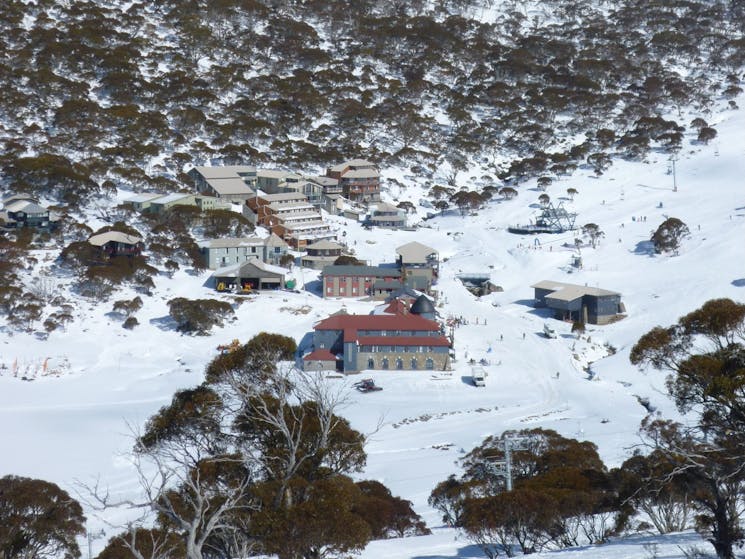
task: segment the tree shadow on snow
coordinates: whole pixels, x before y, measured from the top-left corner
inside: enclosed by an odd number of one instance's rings
[[[745,278],[739,278],[741,279],[736,279],[731,282],[732,285],[736,287],[745,287]]]
[[[452,559],[465,558],[484,557],[483,551],[476,545],[467,545],[456,550],[455,555],[444,555],[440,554],[436,555],[421,555],[413,556],[412,559]]]
[[[149,320],[149,323],[155,326],[163,331],[177,331],[177,323],[169,316],[162,316],[164,317],[154,318]]]
[[[638,242],[633,250],[634,254],[640,255],[653,256],[655,255],[654,242],[648,240]]]

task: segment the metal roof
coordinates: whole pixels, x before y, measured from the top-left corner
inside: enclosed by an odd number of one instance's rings
[[[337,172],[341,172],[345,169],[351,167],[375,167],[375,165],[368,160],[360,159],[352,159],[333,166],[329,168],[330,171]]]
[[[233,176],[229,178],[211,178],[206,180],[207,184],[220,195],[245,194],[253,194],[253,190],[239,177]]]
[[[234,165],[232,166],[218,166],[214,167],[208,166],[198,166],[193,169],[206,179],[219,179],[238,178],[242,174],[256,174],[257,170],[254,166]]]
[[[533,288],[554,291],[545,297],[558,300],[570,301],[574,300],[585,295],[594,296],[603,296],[620,295],[620,293],[613,291],[587,286],[545,280],[530,286]]]
[[[370,266],[340,265],[325,266],[322,273],[323,276],[359,276],[382,277],[397,277],[400,273],[397,268],[385,268]]]
[[[134,245],[142,241],[141,237],[131,235],[117,231],[111,231],[91,236],[88,241],[91,245],[98,246],[102,246],[111,241],[125,244]]]
[[[437,251],[434,249],[421,243],[414,241],[396,248],[396,253],[401,256],[404,262],[415,263],[425,263],[431,255],[437,255]]]
[[[155,193],[141,193],[129,198],[124,200],[125,203],[140,203],[149,201],[163,196],[163,194]]]
[[[345,247],[340,244],[333,241],[322,240],[315,243],[305,246],[306,250],[331,250],[342,249]]]

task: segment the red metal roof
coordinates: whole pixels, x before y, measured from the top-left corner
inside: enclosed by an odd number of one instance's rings
[[[415,314],[395,315],[339,315],[331,316],[319,322],[314,326],[314,330],[371,330],[392,331],[398,330],[441,331],[438,323]]]
[[[336,356],[332,354],[329,350],[325,349],[317,349],[312,352],[304,356],[303,359],[305,361],[336,361]]]
[[[426,346],[449,347],[451,342],[444,336],[370,336],[368,337],[361,337],[357,340],[360,345],[369,345],[406,346]]]

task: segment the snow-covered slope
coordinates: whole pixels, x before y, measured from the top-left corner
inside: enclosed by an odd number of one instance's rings
[[[578,224],[597,223],[606,234],[597,249],[582,248],[583,270],[570,268],[574,234],[539,235],[540,248],[532,238],[508,234],[506,226],[528,221],[540,191],[524,184],[516,200],[491,202],[474,216],[449,215],[431,220],[416,231],[365,231],[358,224],[332,217],[357,255],[374,263],[393,261],[396,247],[414,239],[438,249],[442,262],[439,285],[442,317],[462,317],[468,324],[455,329],[456,364],[452,374],[383,371],[369,373],[385,390],[363,395],[350,389],[351,404],[343,412],[358,430],[369,433],[367,477],[381,481],[410,501],[431,527],[440,526],[438,515],[425,502],[434,485],[459,469],[455,461],[487,435],[513,429],[541,426],[596,443],[608,465],[617,465],[627,456],[644,410],[636,396],[647,396],[664,417],[676,414],[664,391],[662,373],[640,371],[628,364],[629,347],[652,326],[669,324],[707,300],[723,296],[745,301],[745,114],[739,111],[718,112],[720,140],[706,147],[687,140],[677,162],[677,192],[665,156],[650,154],[647,164],[618,161],[598,179],[587,169],[550,186],[547,193],[558,202],[570,186],[580,193],[565,205],[578,213]],[[43,341],[27,334],[0,334],[0,444],[3,449],[0,472],[48,479],[71,489],[76,479],[89,482],[95,478],[117,490],[135,490],[136,482],[124,455],[131,445],[130,431],[169,400],[175,390],[198,384],[217,344],[239,337],[243,342],[260,331],[276,331],[301,339],[315,321],[344,306],[351,312],[370,312],[372,302],[322,299],[315,293],[265,293],[245,301],[236,311],[236,320],[207,337],[182,337],[169,326],[166,302],[176,296],[215,296],[204,284],[207,274],[196,276],[180,271],[171,280],[163,279],[138,315],[141,325],[130,332],[108,314],[110,303],[99,305],[80,300],[76,312],[82,318]],[[546,314],[531,307],[532,283],[546,279],[585,284],[621,292],[629,317],[612,325],[592,328],[578,341],[567,324],[557,323],[558,339],[546,339],[541,333]],[[370,544],[364,557],[478,557],[481,553],[448,529],[436,529],[433,536]],[[648,249],[649,234],[669,215],[688,223],[691,233],[676,256],[654,256]],[[644,557],[646,539],[640,537],[606,548],[562,552],[562,557]],[[462,272],[486,273],[505,290],[477,299],[455,277]],[[487,386],[478,389],[465,382],[470,358],[489,360]],[[689,545],[696,536],[682,534],[659,543],[664,556],[676,556],[677,545]],[[317,273],[306,270],[296,276],[309,285]],[[14,370],[34,380],[25,381],[10,374]],[[354,379],[328,379],[349,386]],[[408,193],[416,200],[416,185]],[[592,361],[592,381],[586,369]]]

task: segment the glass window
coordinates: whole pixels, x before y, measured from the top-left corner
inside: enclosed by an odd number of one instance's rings
[[[426,361],[426,368],[429,370],[433,370],[434,368],[434,363],[433,359],[429,358]]]
[[[374,359],[369,357],[367,365],[368,369],[374,369],[375,367]]]

